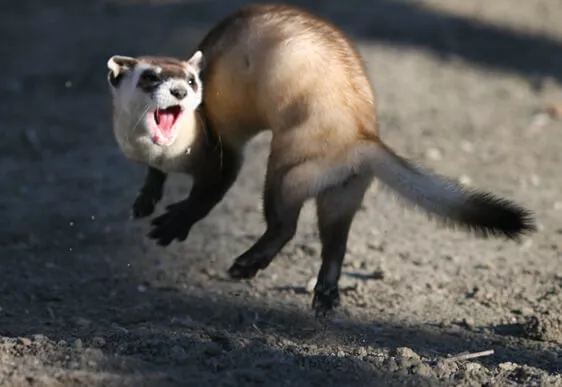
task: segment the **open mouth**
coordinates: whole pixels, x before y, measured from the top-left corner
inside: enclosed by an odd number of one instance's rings
[[[168,145],[174,141],[176,132],[175,125],[182,113],[182,109],[180,105],[176,105],[163,109],[156,109],[154,112],[154,119],[157,129],[155,134],[154,132],[154,141],[161,145]]]

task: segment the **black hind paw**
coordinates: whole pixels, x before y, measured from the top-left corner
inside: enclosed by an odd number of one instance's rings
[[[255,277],[260,268],[255,265],[243,266],[239,264],[235,263],[229,268],[228,272],[229,276],[233,279],[250,279]]]
[[[328,313],[332,311],[340,305],[340,300],[339,291],[337,287],[330,288],[326,289],[317,286],[315,290],[312,305],[317,317],[325,317]]]

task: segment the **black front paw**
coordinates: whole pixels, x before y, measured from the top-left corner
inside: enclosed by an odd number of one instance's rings
[[[187,237],[193,224],[189,219],[189,217],[184,211],[171,209],[169,206],[166,213],[152,220],[153,230],[147,235],[152,239],[156,240],[159,245],[164,246],[168,246],[173,240],[184,241]]]
[[[146,217],[152,214],[159,199],[153,196],[146,193],[140,193],[136,199],[133,205],[132,210],[132,217],[137,219]]]

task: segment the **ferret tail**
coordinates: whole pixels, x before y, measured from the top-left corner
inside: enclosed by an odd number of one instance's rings
[[[465,229],[483,237],[497,237],[501,236],[517,240],[521,235],[537,230],[531,212],[506,199],[498,197],[491,193],[466,189],[455,182],[401,157],[379,140],[371,143],[375,146],[370,153],[369,167],[374,176],[408,202],[421,209],[429,215],[451,227],[457,227]]]

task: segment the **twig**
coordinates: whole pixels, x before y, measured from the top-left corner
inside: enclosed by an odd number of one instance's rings
[[[494,354],[494,350],[487,350],[485,351],[463,354],[450,357],[445,359],[446,361],[450,361],[467,360],[481,357],[493,355]]]

